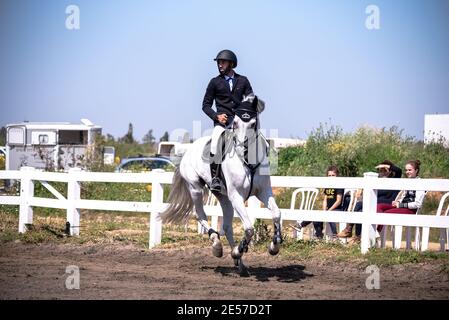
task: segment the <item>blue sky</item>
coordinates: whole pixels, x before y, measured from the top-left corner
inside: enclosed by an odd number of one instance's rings
[[[256,94],[266,101],[266,110],[261,116],[262,128],[279,130],[279,136],[305,138],[311,130],[326,121],[341,126],[347,133],[364,124],[379,127],[399,126],[409,135],[423,139],[424,114],[449,112],[449,0],[414,1],[352,1],[348,0],[282,1],[247,0],[243,1],[162,1],[74,0],[0,1],[0,126],[18,121],[64,121],[77,122],[84,117],[103,127],[103,132],[122,137],[126,133],[129,122],[133,123],[136,138],[141,139],[150,128],[158,139],[164,132],[182,128],[192,131],[194,121],[201,121],[202,131],[213,125],[200,108],[208,81],[218,73],[213,58],[223,48],[232,49],[239,57],[237,72],[248,77]],[[367,30],[365,8],[372,3],[380,8],[380,30]],[[66,6],[76,4],[80,10],[80,30],[66,30]]]

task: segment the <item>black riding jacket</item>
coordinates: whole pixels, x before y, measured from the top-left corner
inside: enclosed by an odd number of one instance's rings
[[[253,92],[252,88],[248,79],[244,76],[238,74],[234,72],[233,89],[231,93],[228,81],[226,81],[224,75],[220,75],[210,80],[203,101],[202,110],[214,121],[214,125],[223,125],[219,123],[217,116],[224,113],[228,115],[228,120],[226,126],[230,124],[234,116],[234,110],[243,99],[243,95],[248,95]],[[213,101],[215,100],[216,111],[212,110]]]

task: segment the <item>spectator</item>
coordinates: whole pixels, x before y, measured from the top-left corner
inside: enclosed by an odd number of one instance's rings
[[[379,178],[400,178],[402,174],[402,170],[389,160],[385,160],[375,167],[378,172]],[[361,238],[361,224],[355,224],[355,235],[356,236],[352,237],[352,231],[354,227],[354,224],[348,223],[345,229],[340,232],[337,236],[343,238],[352,238],[348,241],[351,243],[359,243]],[[399,192],[398,190],[378,190],[377,204],[391,204],[392,202],[397,196]],[[354,212],[361,212],[363,209],[363,202],[360,195],[354,209]]]
[[[425,191],[408,190],[403,192],[401,197],[397,201],[393,201],[390,203],[379,203],[377,206],[377,212],[384,213],[412,214],[416,214],[416,212],[422,205],[423,200],[425,195]],[[405,171],[407,178],[415,178],[419,179],[420,161],[418,160],[411,160],[406,163]],[[382,230],[383,226],[379,225],[377,229],[379,232]]]
[[[324,190],[323,211],[334,211],[341,210],[343,198],[344,189],[338,189],[328,188]],[[322,240],[323,236],[323,222],[313,222],[316,237]],[[339,171],[337,167],[332,165],[327,170],[327,177],[336,177],[339,175]],[[310,224],[310,221],[302,221],[301,223],[294,226],[292,226],[295,230],[300,231],[304,227]],[[331,222],[329,223],[334,239],[337,236],[336,223]]]

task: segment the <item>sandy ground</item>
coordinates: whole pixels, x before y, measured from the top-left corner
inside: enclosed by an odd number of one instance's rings
[[[214,258],[209,249],[187,249],[183,250],[165,249],[144,250],[134,246],[112,245],[89,245],[45,244],[36,245],[17,243],[8,243],[0,246],[0,299],[265,299],[269,300],[278,299],[449,299],[449,275],[441,271],[441,266],[435,263],[429,264],[411,264],[380,268],[380,289],[367,290],[365,283],[368,276],[364,268],[355,264],[333,262],[303,261],[271,256],[267,254],[248,253],[245,257],[250,277],[240,277],[228,252],[223,258]],[[67,290],[66,281],[70,274],[66,272],[66,266],[78,265],[80,274],[80,289]]]

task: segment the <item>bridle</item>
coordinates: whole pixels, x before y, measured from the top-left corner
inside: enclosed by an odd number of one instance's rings
[[[237,147],[243,148],[244,152],[243,156],[236,152],[237,155],[243,163],[250,171],[250,188],[248,194],[245,199],[245,201],[248,199],[252,191],[253,185],[254,176],[256,171],[268,155],[269,151],[267,145],[263,158],[255,164],[249,163],[248,157],[248,153],[250,145],[248,143],[249,138],[245,135],[245,141],[241,142],[237,140],[236,130],[234,126],[234,119],[225,129],[230,130],[235,151]],[[252,143],[256,143],[256,148],[258,147],[258,143],[259,137],[267,141],[259,129],[259,119],[258,112],[256,116],[256,120],[255,131],[256,133]],[[250,114],[244,113],[242,116],[249,115]],[[247,120],[251,120],[250,116]]]

